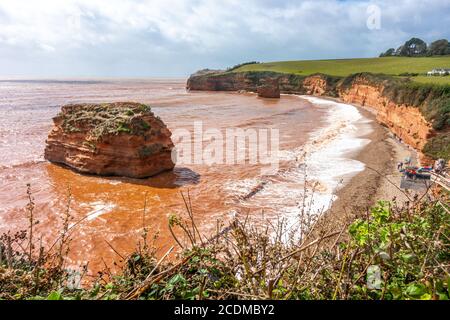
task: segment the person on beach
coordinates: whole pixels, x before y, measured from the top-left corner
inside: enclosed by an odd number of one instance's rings
[[[403,162],[398,162],[397,167],[398,171],[401,171],[403,168]]]
[[[443,159],[439,159],[437,160],[436,161],[434,167],[434,171],[437,173],[442,173],[440,172],[444,171],[445,165],[445,160]]]
[[[407,157],[407,159],[406,157],[404,163],[409,166],[411,163],[411,157]]]

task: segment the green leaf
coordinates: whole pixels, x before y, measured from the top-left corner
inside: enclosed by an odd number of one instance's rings
[[[419,298],[422,300],[431,300],[432,298],[431,294],[427,293],[423,295]]]
[[[406,294],[410,296],[415,298],[419,298],[420,297],[426,293],[426,288],[423,284],[417,283],[410,283],[406,289]]]
[[[109,283],[105,285],[105,289],[110,290],[114,288],[114,284],[113,283]]]
[[[175,285],[179,283],[186,283],[186,279],[180,274],[177,274],[171,278],[168,283],[170,285]]]
[[[408,263],[414,263],[418,262],[418,259],[416,255],[412,253],[408,253],[410,254],[404,254],[401,256],[404,261]]]
[[[450,294],[450,276],[448,276],[446,282],[447,280],[447,289]]]
[[[46,300],[63,300],[61,293],[56,291],[51,292],[47,297]]]

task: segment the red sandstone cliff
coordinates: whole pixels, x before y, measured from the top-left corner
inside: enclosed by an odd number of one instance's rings
[[[316,95],[320,96],[325,94],[329,89],[326,81],[322,76],[318,75],[313,75],[315,76],[306,77],[303,82],[303,88],[304,86],[306,92],[305,93],[309,95]]]
[[[397,104],[389,99],[384,93],[385,89],[383,83],[369,81],[362,75],[354,79],[350,85],[345,87],[333,78],[320,74],[305,77],[291,74],[277,74],[279,88],[282,93],[304,94],[322,96],[332,96],[339,97],[343,102],[359,104],[372,109],[376,111],[378,121],[384,125],[405,142],[420,152],[431,137],[435,137],[436,133],[417,107],[404,104]],[[188,79],[187,88],[191,90],[236,91],[243,90],[257,92],[257,88],[267,79],[276,76],[269,72],[247,73],[235,73],[217,72],[206,75],[202,74],[195,74]],[[422,163],[430,163],[431,160],[420,154]]]
[[[278,79],[273,79],[267,78],[263,83],[263,84],[257,87],[257,92],[259,97],[268,98],[280,98],[280,91]]]
[[[136,103],[112,103],[110,104],[83,104],[63,106],[60,114],[54,118],[54,126],[48,137],[45,152],[45,158],[52,162],[63,164],[83,173],[122,176],[141,178],[152,176],[166,170],[171,170],[174,166],[171,157],[171,151],[174,145],[171,140],[171,133],[159,118],[155,117],[148,106]]]
[[[385,88],[383,83],[371,83],[362,76],[355,78],[349,87],[337,86],[337,90],[338,96],[343,102],[356,104],[367,107],[376,111],[378,121],[390,129],[394,134],[419,152],[420,161],[424,164],[431,164],[432,160],[424,156],[421,152],[428,140],[436,134],[431,125],[424,117],[418,108],[404,104],[396,104],[383,94]],[[308,94],[317,95],[322,95],[327,90],[326,83],[319,77],[308,77],[304,82],[305,87],[308,88]]]
[[[339,96],[345,102],[350,103],[354,103],[374,109],[377,113],[377,120],[388,127],[392,132],[406,143],[417,150],[421,151],[427,142],[429,138],[435,135],[432,125],[428,123],[417,107],[409,106],[404,104],[399,105],[391,101],[387,97],[383,96],[384,85],[372,85],[364,81],[364,79],[357,79],[349,89],[340,91]]]
[[[266,80],[277,79],[276,83],[281,93],[299,93],[303,88],[302,84],[303,78],[298,76],[286,74],[274,74],[270,72],[255,75],[252,73],[238,73],[216,72],[209,72],[201,71],[195,74],[194,74],[188,79],[186,87],[189,90],[212,91],[238,91],[243,90],[256,93],[258,91],[258,87],[266,85]]]

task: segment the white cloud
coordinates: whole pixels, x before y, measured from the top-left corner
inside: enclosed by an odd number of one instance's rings
[[[450,1],[429,0],[371,1],[306,0],[302,1],[249,0],[243,1],[233,0],[66,0],[0,0],[0,70],[10,74],[89,75],[143,75],[186,74],[200,67],[221,67],[245,60],[266,60],[373,56],[388,47],[399,44],[412,36],[424,37],[427,41],[449,36],[450,10]],[[382,17],[380,30],[369,30],[366,25],[368,4],[380,5]]]

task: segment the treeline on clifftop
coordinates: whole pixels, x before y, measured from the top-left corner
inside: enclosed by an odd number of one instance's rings
[[[251,62],[246,62],[234,65],[234,66],[227,69],[228,72],[233,71],[239,68],[247,65],[258,64],[261,62],[253,61],[249,61]]]
[[[407,57],[416,57],[433,56],[450,55],[450,44],[447,39],[443,39],[437,40],[433,42],[428,46],[426,42],[421,39],[417,38],[412,38],[396,49],[394,48],[389,48],[387,51],[380,54],[380,57],[398,56]]]

